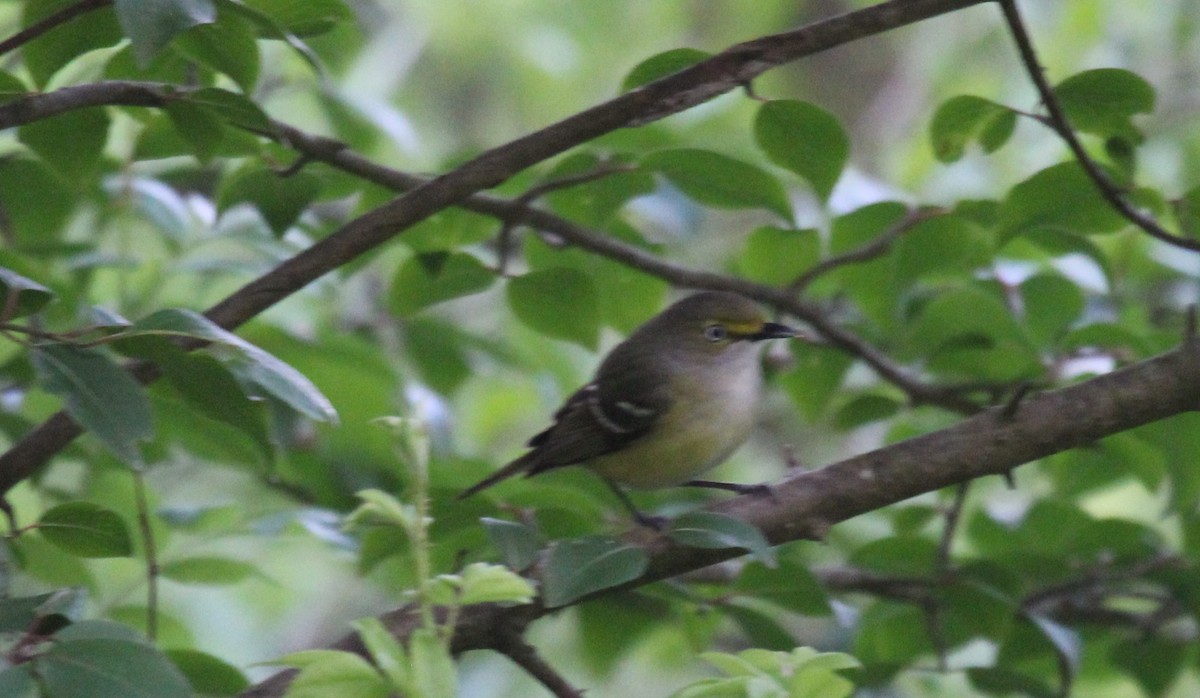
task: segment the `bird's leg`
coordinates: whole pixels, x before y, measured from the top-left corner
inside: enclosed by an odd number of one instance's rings
[[[689,480],[680,486],[727,490],[739,494],[749,494],[757,496],[769,496],[773,495],[773,491],[770,485],[765,483],[751,484],[730,483],[724,482],[704,480]]]
[[[664,517],[648,515],[640,511],[633,503],[625,492],[615,483],[607,478],[602,477],[602,479],[638,523],[644,526],[661,532],[665,527],[667,519]]]

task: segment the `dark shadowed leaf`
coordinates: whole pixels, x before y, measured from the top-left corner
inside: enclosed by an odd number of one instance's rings
[[[4,314],[10,319],[21,317],[34,313],[47,305],[54,297],[54,293],[49,289],[33,280],[19,274],[8,268],[0,267],[0,307],[4,308]]]
[[[645,571],[649,561],[647,553],[642,549],[610,537],[594,535],[570,540],[560,541],[551,547],[546,560],[542,582],[542,594],[545,605],[551,608],[564,605],[588,594],[618,585],[637,578]]]
[[[184,675],[196,693],[214,696],[234,696],[246,689],[249,685],[248,680],[237,668],[214,656],[200,651],[187,649],[170,649],[165,652],[166,656]]]
[[[148,399],[143,388],[122,368],[99,352],[63,344],[37,346],[31,357],[43,388],[64,400],[67,411],[82,426],[92,432],[123,461],[130,464],[142,461],[137,444],[153,435],[152,418]]]
[[[115,0],[114,5],[121,28],[130,40],[139,63],[143,67],[148,66],[157,53],[177,35],[196,25],[215,22],[217,14],[212,0]]]
[[[37,668],[50,698],[77,698],[84,695],[90,698],[191,698],[193,693],[186,679],[166,657],[154,648],[139,642],[111,639],[75,639],[57,643],[44,655],[37,660]]]
[[[65,23],[23,45],[20,50],[25,65],[38,88],[43,87],[58,70],[76,58],[95,49],[111,46],[121,40],[122,34],[114,10],[110,7],[103,7],[87,14],[86,21],[75,21]],[[27,27],[76,3],[75,0],[31,0],[23,3],[22,26]]]
[[[391,311],[402,317],[408,317],[422,309],[437,303],[480,292],[491,286],[496,277],[496,273],[488,269],[473,255],[456,252],[432,252],[413,256],[402,263],[393,278],[389,298]]]
[[[201,339],[227,347],[235,352],[231,366],[238,375],[256,385],[302,414],[318,421],[336,421],[337,413],[327,398],[303,374],[264,350],[225,330],[198,313],[182,309],[164,309],[151,314],[133,324],[123,335],[132,339],[142,335]]]
[[[777,565],[774,550],[759,530],[746,522],[726,515],[705,511],[697,511],[684,514],[672,520],[667,533],[672,539],[684,545],[701,548],[740,548],[751,552],[757,560],[770,567]]]
[[[218,206],[223,212],[238,203],[248,203],[254,206],[277,236],[282,236],[299,218],[320,192],[320,180],[312,174],[302,171],[285,176],[262,166],[248,166],[224,182],[218,197]]]
[[[513,570],[524,570],[535,561],[543,543],[540,534],[532,527],[516,522],[484,517],[481,521],[492,544],[500,553],[505,564]]]

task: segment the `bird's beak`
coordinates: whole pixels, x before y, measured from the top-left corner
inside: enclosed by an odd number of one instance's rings
[[[748,338],[753,341],[759,341],[767,339],[804,337],[807,335],[803,331],[778,323],[770,322],[766,322],[759,331]]]

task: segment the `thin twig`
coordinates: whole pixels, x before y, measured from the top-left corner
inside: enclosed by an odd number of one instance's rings
[[[524,223],[525,215],[533,202],[547,194],[604,178],[620,172],[630,172],[637,169],[632,166],[613,166],[605,164],[592,170],[585,172],[539,183],[514,199],[516,215],[501,220],[501,228],[497,236],[497,266],[501,276],[505,275],[510,252],[513,231]]]
[[[582,698],[584,693],[574,687],[539,655],[536,649],[524,640],[520,634],[515,632],[500,633],[493,649],[503,654],[543,685],[557,698]]]
[[[1126,219],[1156,239],[1171,245],[1194,251],[1200,251],[1200,241],[1176,235],[1166,230],[1153,218],[1136,209],[1125,197],[1120,188],[1088,154],[1076,135],[1052,87],[1048,82],[1014,0],[998,0],[1027,72],[1032,80],[1047,111],[1049,119],[1046,123],[1063,139],[1084,171],[1110,206]]]
[[[112,4],[112,0],[80,0],[80,1],[46,17],[18,32],[7,39],[0,41],[0,56],[20,47],[54,28],[67,22],[83,14]]]
[[[970,480],[957,485],[954,499],[950,507],[944,513],[944,526],[938,549],[935,574],[940,578],[946,577],[951,571],[951,550],[953,542],[970,487]]]
[[[146,563],[147,597],[147,636],[152,641],[156,640],[158,625],[158,579],[160,571],[157,555],[157,550],[150,519],[144,479],[144,468],[139,465],[131,468],[134,485],[138,524],[143,541]]]
[[[921,222],[947,213],[947,209],[935,208],[911,210],[902,218],[869,243],[848,252],[828,258],[815,265],[800,275],[786,287],[790,293],[800,294],[819,277],[842,266],[869,261],[884,255],[898,238]]]

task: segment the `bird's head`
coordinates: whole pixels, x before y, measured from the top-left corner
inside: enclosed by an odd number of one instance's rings
[[[669,307],[647,325],[647,329],[655,334],[659,340],[692,354],[722,355],[737,347],[746,347],[753,343],[764,339],[802,337],[803,332],[782,324],[769,321],[761,308],[754,302],[740,295],[727,292],[702,292],[686,297]]]

